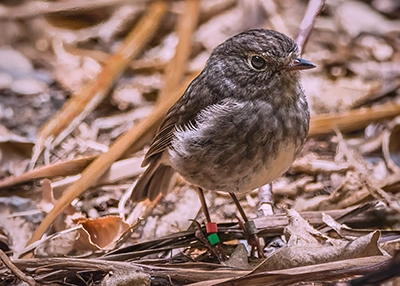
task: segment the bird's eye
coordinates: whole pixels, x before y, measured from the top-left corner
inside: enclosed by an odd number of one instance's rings
[[[253,55],[252,57],[251,55],[250,62],[251,65],[255,70],[259,71],[263,70],[266,66],[267,64],[266,60],[262,57],[257,55]]]

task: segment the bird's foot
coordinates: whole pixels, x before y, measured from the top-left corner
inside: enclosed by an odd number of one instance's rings
[[[259,239],[257,233],[258,232],[255,224],[253,220],[249,220],[243,223],[243,222],[239,220],[239,225],[243,230],[245,233],[246,238],[248,243],[251,247],[250,257],[254,257],[255,252],[256,250],[259,258],[264,258],[265,256],[261,248]]]

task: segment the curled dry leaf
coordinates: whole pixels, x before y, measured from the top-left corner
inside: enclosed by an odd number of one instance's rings
[[[81,225],[83,230],[89,237],[80,237],[79,245],[84,248],[84,247],[89,245],[98,249],[105,250],[110,250],[115,247],[117,242],[120,238],[130,227],[128,224],[123,221],[120,217],[112,216],[105,217],[94,219],[89,219],[83,218],[75,219],[74,222]]]
[[[380,236],[380,231],[376,231],[351,241],[339,239],[332,239],[322,234],[310,225],[294,210],[289,210],[289,224],[286,229],[288,240],[288,246],[281,249],[275,252],[256,268],[253,273],[298,267],[348,259],[353,258],[365,257],[377,255],[384,255],[383,251],[379,248],[378,243]]]
[[[105,217],[95,219],[77,218],[72,220],[77,226],[61,231],[42,240],[40,242],[34,249],[35,257],[56,257],[89,255],[97,251],[105,251],[114,249],[120,238],[128,231],[130,227],[127,223],[123,222],[121,218],[114,216]]]

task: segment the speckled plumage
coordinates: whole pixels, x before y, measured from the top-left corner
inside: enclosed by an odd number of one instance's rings
[[[300,81],[298,70],[314,67],[310,62],[299,62],[297,45],[290,38],[276,31],[260,29],[255,29],[237,35],[227,40],[214,49],[203,71],[189,86],[181,98],[172,106],[152,143],[143,163],[149,166],[136,185],[132,197],[136,202],[145,198],[154,199],[158,193],[168,191],[174,170],[189,182],[207,190],[234,192],[245,192],[269,183],[283,174],[290,166],[304,144],[309,128],[309,112],[307,103]],[[262,61],[266,62],[265,68],[258,70],[253,65],[254,56],[262,57]]]

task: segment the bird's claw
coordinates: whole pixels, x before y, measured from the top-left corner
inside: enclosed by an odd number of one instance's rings
[[[261,248],[259,240],[257,233],[257,229],[255,224],[253,220],[250,220],[243,223],[243,222],[239,221],[239,224],[244,231],[248,243],[251,247],[251,251],[250,253],[251,257],[254,257],[255,251],[256,249],[259,258],[264,258],[265,256]]]

